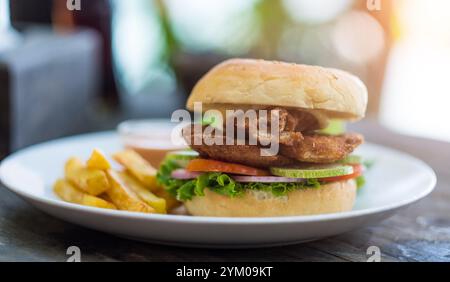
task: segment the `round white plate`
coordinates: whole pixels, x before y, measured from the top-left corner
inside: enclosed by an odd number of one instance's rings
[[[390,216],[399,209],[407,206],[429,194],[436,184],[436,177],[431,168],[421,161],[406,154],[373,144],[364,144],[357,152],[366,158],[376,160],[375,165],[367,174],[367,184],[358,194],[356,205],[352,211],[342,213],[305,216],[261,218],[221,218],[172,215],[143,214],[130,212],[98,209],[67,203],[60,200],[53,194],[51,186],[55,180],[63,175],[63,167],[66,160],[72,156],[88,157],[93,148],[100,148],[108,154],[121,150],[120,140],[115,132],[105,132],[72,137],[52,141],[25,149],[10,156],[1,163],[0,170],[0,179],[10,190],[18,194],[40,210],[63,220],[90,228],[124,237],[145,241],[166,244],[203,247],[235,248],[283,245],[314,240],[342,233],[365,225],[374,223]]]

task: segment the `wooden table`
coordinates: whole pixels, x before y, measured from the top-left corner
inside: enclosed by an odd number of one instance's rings
[[[391,132],[373,123],[359,123],[353,128],[364,134],[369,141],[393,147],[407,152],[424,160],[433,167],[438,176],[438,185],[432,195],[381,223],[338,236],[315,242],[291,246],[271,248],[242,250],[220,250],[192,249],[154,245],[125,240],[113,236],[79,227],[48,216],[34,208],[7,190],[0,188],[0,261],[65,261],[68,257],[66,253],[67,248],[74,245],[81,248],[82,261],[256,261],[367,261],[366,251],[370,245],[380,247],[383,261],[450,261],[450,143],[441,142],[402,136]]]

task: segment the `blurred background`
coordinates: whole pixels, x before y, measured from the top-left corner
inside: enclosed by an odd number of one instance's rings
[[[340,68],[358,75],[369,86],[369,101],[368,118],[402,133],[450,141],[450,112],[447,108],[450,101],[450,87],[447,68],[450,64],[450,0],[246,0],[82,0],[78,1],[56,0],[0,0],[0,156],[31,144],[54,138],[73,134],[114,128],[122,120],[134,118],[169,118],[174,109],[182,108],[194,84],[211,67],[223,60],[232,57],[245,57],[271,59]]]

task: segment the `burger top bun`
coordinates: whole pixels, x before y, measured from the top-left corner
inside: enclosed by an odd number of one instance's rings
[[[368,97],[367,89],[360,79],[353,75],[341,70],[321,67],[281,62],[249,59],[231,59],[221,63],[208,72],[197,84],[193,90],[187,102],[187,109],[194,110],[194,102],[203,102],[203,110],[213,108],[217,109],[254,108],[260,105],[260,108],[276,106],[305,110],[327,119],[337,118],[351,120],[358,120],[364,117],[366,109]]]

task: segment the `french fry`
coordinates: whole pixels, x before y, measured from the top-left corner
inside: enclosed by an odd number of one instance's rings
[[[108,196],[111,200],[119,209],[137,212],[150,213],[154,213],[155,209],[145,203],[130,189],[125,185],[116,172],[112,170],[107,171],[108,178],[111,184],[111,188],[106,192]]]
[[[131,175],[125,171],[123,172],[119,172],[118,174],[125,186],[129,188],[137,194],[139,198],[150,206],[154,208],[157,213],[165,214],[167,213],[166,206],[166,200],[158,197],[151,192],[147,189],[136,179]]]
[[[54,191],[59,197],[65,201],[82,205],[101,208],[108,209],[116,209],[116,207],[111,203],[105,200],[98,197],[87,194],[78,189],[66,180],[60,179],[54,185]]]
[[[109,162],[103,153],[98,149],[94,149],[90,157],[87,162],[87,167],[91,169],[106,170],[110,169],[111,167],[110,163]]]
[[[166,200],[166,207],[167,211],[169,211],[181,205],[181,202],[171,195],[162,187],[161,187],[153,193],[155,194],[155,195]]]
[[[112,204],[112,200],[111,199],[106,192],[98,196],[99,197],[104,200],[108,202],[111,202]]]
[[[65,177],[76,186],[83,191],[94,196],[100,195],[101,194],[110,188],[109,182],[105,172],[101,170],[94,169],[90,169],[85,166],[82,161],[77,158],[72,158],[68,160],[65,166]]]
[[[158,189],[158,186],[156,180],[156,169],[149,164],[146,160],[142,158],[139,154],[132,150],[124,150],[126,151],[119,152],[113,155],[113,157],[116,161],[122,165],[149,190],[154,191]]]

